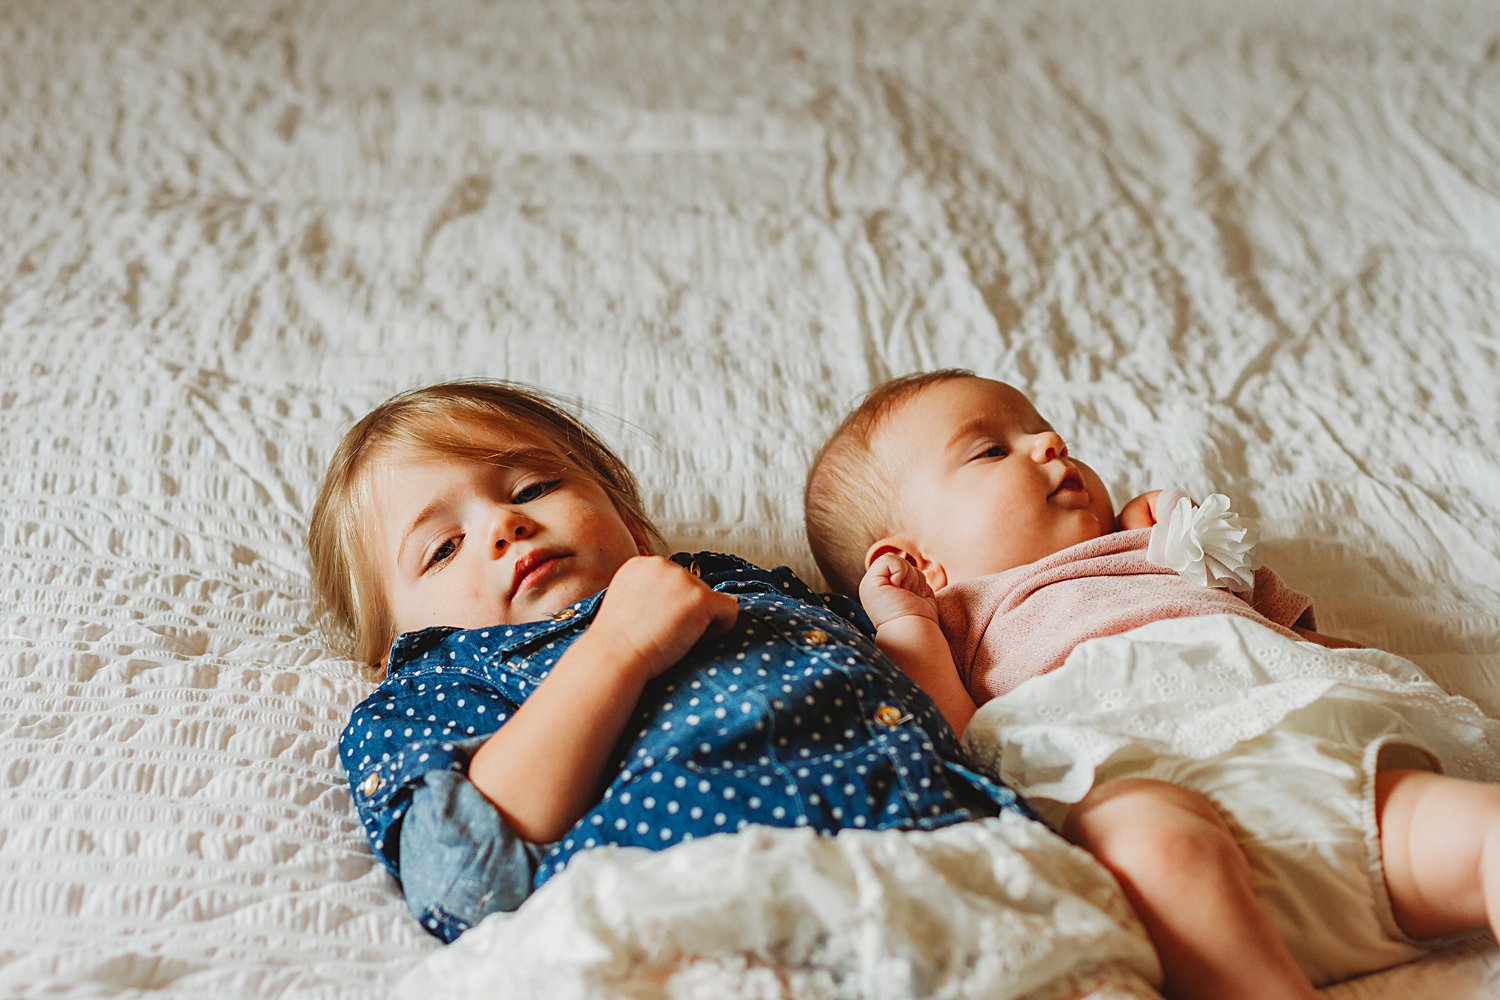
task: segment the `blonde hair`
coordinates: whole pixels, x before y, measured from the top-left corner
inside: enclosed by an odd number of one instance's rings
[[[831,587],[845,594],[854,595],[865,569],[865,554],[874,542],[895,530],[890,471],[883,467],[872,447],[873,438],[896,408],[932,385],[954,379],[975,377],[972,371],[950,368],[898,377],[873,388],[841,422],[815,456],[809,471],[804,494],[805,529],[815,561]]]
[[[586,426],[565,411],[559,401],[532,387],[496,380],[462,380],[431,385],[402,392],[376,407],[345,434],[330,460],[312,510],[307,539],[315,609],[325,641],[335,652],[361,662],[377,676],[383,673],[383,661],[396,635],[380,579],[367,550],[371,506],[370,471],[381,459],[397,453],[503,464],[518,451],[512,438],[517,429],[538,435],[555,455],[558,469],[572,468],[596,482],[610,498],[633,534],[656,549],[662,546],[661,536],[645,513],[636,480],[620,459]]]

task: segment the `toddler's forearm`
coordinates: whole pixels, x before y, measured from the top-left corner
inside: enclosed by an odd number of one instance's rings
[[[605,636],[591,630],[578,638],[516,713],[479,748],[470,764],[469,780],[494,804],[521,838],[536,843],[548,843],[559,839],[592,807],[610,755],[641,695],[647,674],[622,659]]]

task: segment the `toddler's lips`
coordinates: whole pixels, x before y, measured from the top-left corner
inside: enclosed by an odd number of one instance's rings
[[[520,557],[516,564],[511,584],[509,597],[513,599],[524,590],[537,586],[561,569],[563,560],[567,557],[568,553],[556,550],[533,550]]]

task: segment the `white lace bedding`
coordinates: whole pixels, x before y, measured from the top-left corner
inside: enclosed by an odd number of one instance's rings
[[[362,842],[332,747],[367,682],[321,649],[309,620],[301,538],[317,475],[343,428],[390,392],[437,378],[484,374],[540,383],[570,396],[640,474],[648,503],[675,546],[723,548],[809,572],[798,503],[805,461],[847,405],[878,379],[919,368],[963,365],[1022,384],[1122,498],[1155,485],[1224,490],[1262,524],[1267,561],[1317,599],[1323,628],[1412,658],[1446,687],[1500,713],[1500,451],[1500,24],[1489,1],[1333,0],[1329,3],[828,1],[661,5],[648,0],[205,3],[9,0],[0,11],[0,788],[0,995],[363,996],[392,988],[435,952]],[[1500,952],[1485,945],[1328,990],[1342,1000],[1493,996]],[[904,903],[858,908],[874,935],[911,927]]]
[[[927,833],[893,834],[862,831],[820,838],[805,830],[752,829],[746,835],[705,838],[666,852],[606,849],[588,854],[578,876],[559,876],[515,914],[490,916],[449,947],[430,955],[399,984],[404,998],[534,996],[564,1000],[660,996],[730,1000],[785,996],[805,1000],[906,1000],[913,997],[982,997],[997,1000],[1120,1000],[1154,997],[1161,973],[1148,939],[1106,872],[1039,824],[1011,815]]]

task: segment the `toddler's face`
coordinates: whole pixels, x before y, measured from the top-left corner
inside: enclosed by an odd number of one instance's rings
[[[942,381],[925,389],[890,414],[873,439],[876,452],[896,476],[896,521],[933,588],[1025,565],[1068,546],[1103,535],[1114,529],[1114,515],[1107,491],[1093,470],[1069,457],[1065,444],[1018,389],[987,379],[965,377]]]
[[[537,620],[605,588],[624,561],[648,551],[597,482],[565,465],[556,454],[541,446],[518,451],[503,467],[485,462],[438,458],[389,456],[371,470],[374,516],[369,556],[376,560],[386,600],[399,633],[437,625],[473,628]]]

